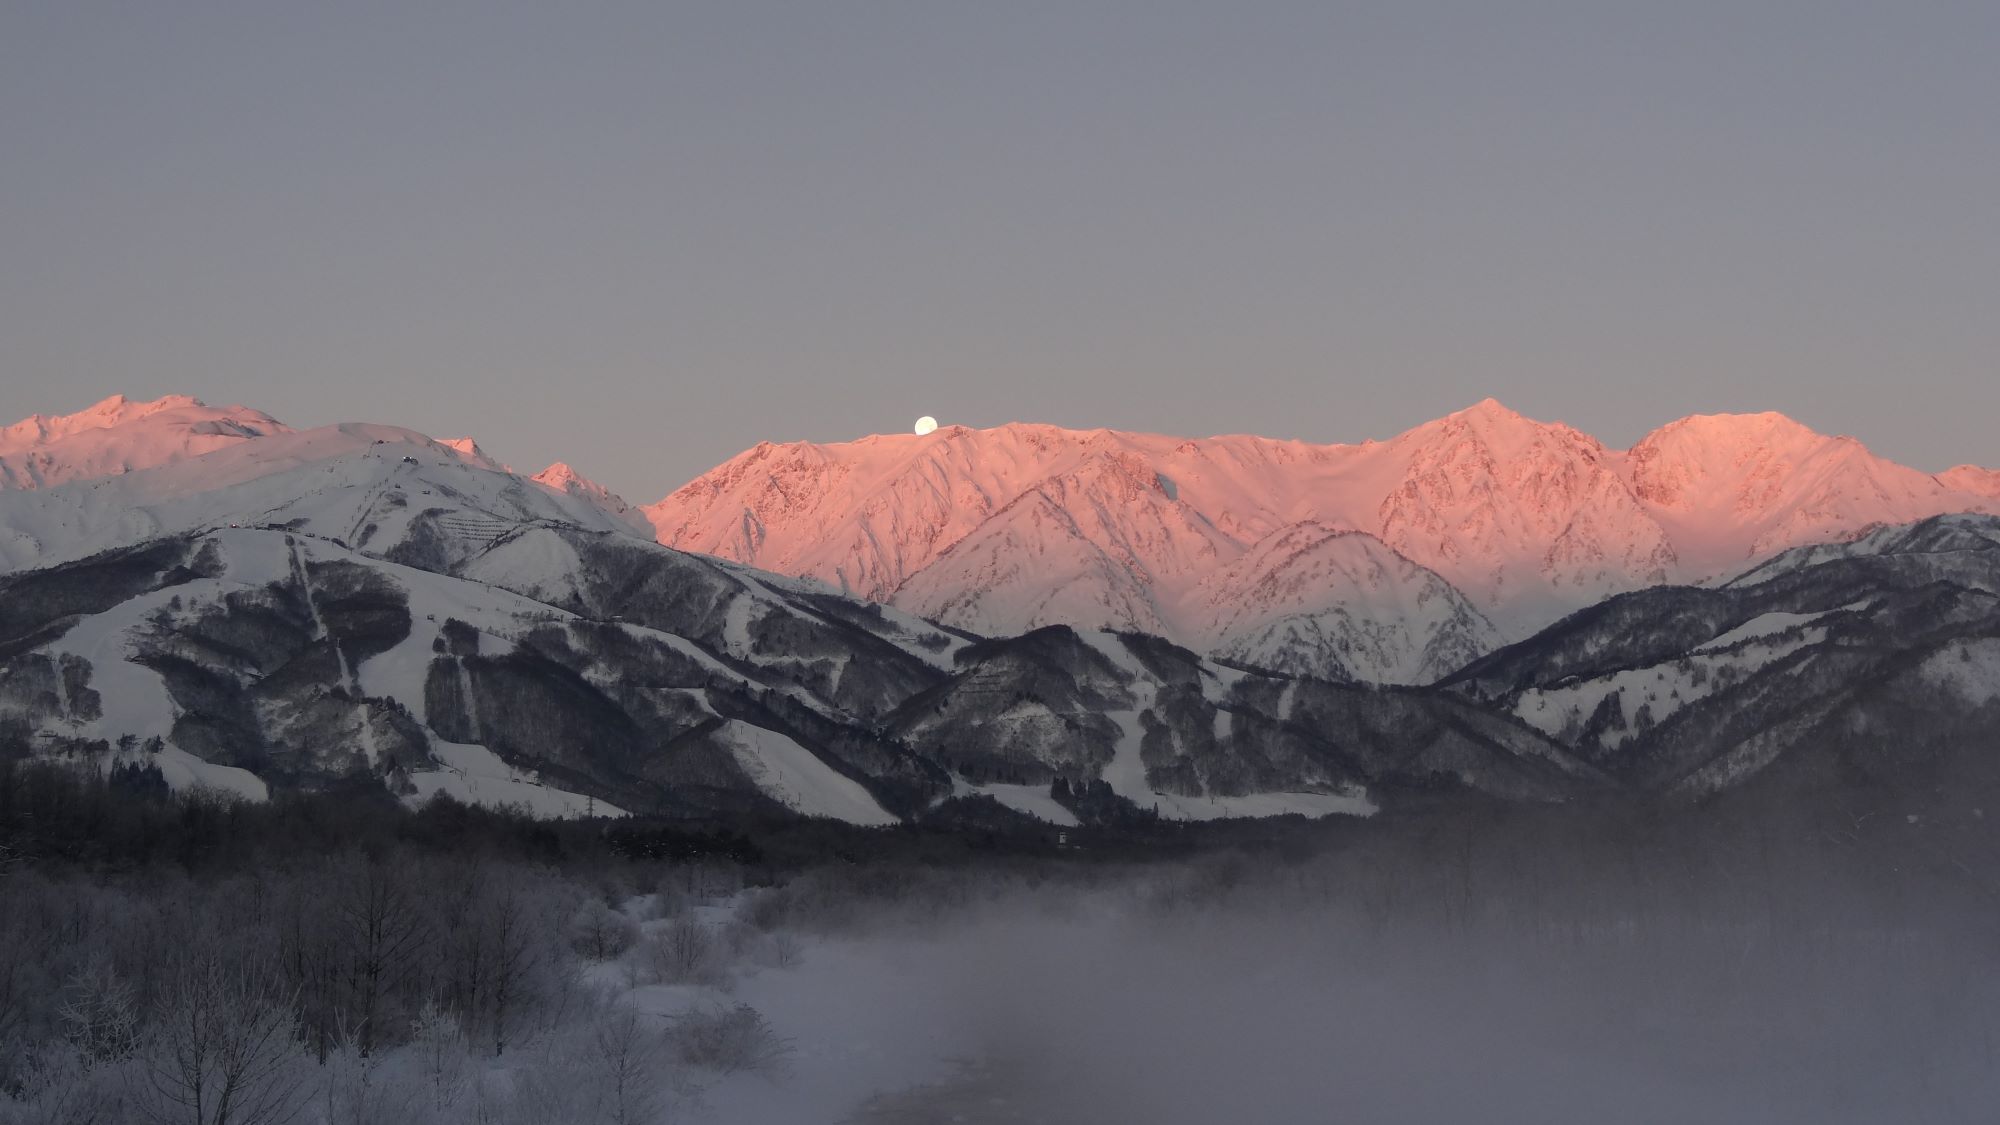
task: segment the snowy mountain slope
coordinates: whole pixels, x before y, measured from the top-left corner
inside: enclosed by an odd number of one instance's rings
[[[103,477],[166,465],[219,450],[249,439],[288,432],[288,428],[262,412],[236,406],[215,408],[187,396],[170,396],[150,402],[135,402],[116,394],[78,413],[58,416],[36,415],[0,429],[0,489],[41,489],[73,480]]]
[[[1128,626],[1152,632],[1166,632],[1165,618],[1142,574],[1094,541],[1061,503],[1039,488],[1020,497],[899,587],[891,603],[921,616],[969,631],[1008,634],[1060,623],[1089,628]]]
[[[1389,683],[1429,683],[1498,646],[1498,631],[1455,587],[1367,535],[1305,521],[1269,534],[1227,566],[1204,579],[1191,602],[1194,613],[1191,635],[1197,647],[1235,661],[1299,675]]]
[[[1937,475],[1939,483],[1950,489],[2000,499],[2000,469],[1983,468],[1971,465],[1960,465]]]
[[[1568,426],[1531,421],[1490,400],[1382,442],[1328,446],[1244,436],[1197,439],[1020,424],[981,431],[949,426],[928,435],[879,435],[844,444],[761,444],[644,509],[664,543],[834,585],[988,632],[1015,632],[1055,621],[1159,631],[1197,647],[1212,646],[1211,606],[1233,600],[1253,619],[1283,616],[1251,590],[1224,590],[1225,577],[1263,539],[1301,522],[1367,533],[1456,588],[1506,637],[1518,637],[1613,592],[1727,574],[1778,550],[1950,511],[2000,511],[2000,498],[1972,469],[1931,476],[1876,458],[1852,439],[1823,437],[1777,415],[1691,417],[1662,428],[1627,451],[1612,450]],[[1343,595],[1345,578],[1328,569],[1326,603],[1346,605],[1351,621],[1325,618],[1274,643],[1297,654],[1371,648],[1373,624],[1398,619]],[[1419,674],[1398,658],[1359,675]],[[1314,670],[1337,678],[1346,670],[1329,663]]]
[[[648,536],[652,534],[651,522],[635,508],[623,499],[603,486],[581,475],[565,462],[556,462],[530,478],[533,482],[553,491],[582,499],[604,511],[619,521]]]
[[[1387,690],[1300,680],[1219,665],[1157,638],[1051,626],[1019,637],[983,642],[959,653],[959,673],[944,685],[917,696],[890,718],[889,730],[928,753],[965,783],[1047,787],[1060,779],[1081,805],[1115,798],[1170,820],[1294,812],[1312,816],[1370,811],[1380,793],[1449,777],[1455,783],[1518,799],[1545,800],[1590,791],[1603,777],[1533,730],[1440,693]]]
[[[692,636],[747,667],[776,668],[843,707],[879,712],[931,681],[960,639],[905,614],[833,600],[817,584],[765,575],[663,548],[636,530],[614,496],[572,472],[551,472],[534,481],[504,471],[466,441],[461,449],[397,427],[351,424],[263,436],[159,468],[32,491],[0,491],[0,569],[18,569],[72,560],[164,535],[227,527],[279,527],[413,567],[467,578],[592,617],[625,616],[675,634]]]
[[[1788,551],[1731,578],[1725,586],[1742,587],[1768,583],[1829,562],[1853,560],[1848,569],[1878,570],[1886,581],[1917,573],[1932,581],[1947,581],[1975,588],[1989,589],[1995,563],[1994,551],[2000,551],[2000,523],[1989,517],[1968,514],[1941,516],[1912,524],[1880,528],[1848,541],[1803,547]]]
[[[456,453],[462,458],[483,468],[511,471],[511,469],[491,459],[472,437],[468,437],[437,439],[437,444]]]
[[[1478,405],[1414,429],[1378,447],[1364,447],[1364,457],[1393,466],[1396,484],[1377,504],[1378,526],[1361,525],[1410,558],[1441,573],[1481,606],[1510,622],[1534,622],[1556,609],[1586,603],[1614,590],[1663,581],[1677,564],[1668,536],[1618,478],[1619,458],[1593,439],[1564,425],[1532,422],[1488,399]]]
[[[385,561],[300,533],[246,528],[178,538],[0,580],[0,714],[12,738],[39,750],[196,765],[191,782],[309,787],[372,779],[412,799],[442,790],[467,799],[521,801],[546,812],[788,809],[878,824],[950,790],[942,774],[777,677],[746,668],[681,637],[639,625],[586,619],[496,588]]]
[[[1967,489],[1954,497],[1940,478],[1873,456],[1855,438],[1823,436],[1777,413],[1734,416],[1693,416],[1662,427],[1633,447],[1625,461],[1633,490],[1672,531],[1676,549],[1685,556],[1683,576],[1696,577],[1736,570],[1747,559],[1760,558],[1794,546],[1840,539],[1883,524],[1898,524],[1945,511],[1990,510],[1977,490]]]
[[[1365,814],[1400,788],[1446,776],[1506,797],[1543,800],[1588,789],[1596,779],[1522,724],[1472,713],[1465,701],[1439,693],[1387,694],[1217,666],[1156,638],[1046,630],[1013,641],[953,641],[924,664],[886,639],[927,628],[874,606],[615,535],[577,531],[583,601],[620,586],[629,616],[590,616],[476,581],[382,559],[298,530],[225,527],[0,577],[0,751],[155,765],[176,785],[213,785],[258,797],[271,789],[378,783],[414,802],[442,791],[466,800],[521,804],[547,815],[638,813],[829,816],[859,824],[895,824],[953,796],[987,795],[1044,820]],[[1055,775],[1076,783],[1079,803],[1068,811],[1045,795]],[[688,622],[684,634],[647,623]]]
[[[938,680],[965,639],[895,610],[845,599],[808,584],[669,549],[625,535],[553,526],[531,528],[479,548],[443,569],[460,576],[523,593],[592,619],[624,621],[695,641],[727,664],[773,681],[796,685],[813,705],[844,717],[880,715]],[[552,571],[521,563],[514,550],[531,540],[560,547],[567,559],[554,582],[545,577]],[[530,562],[539,562],[546,548],[529,548]]]
[[[1796,548],[1720,588],[1662,587],[1616,597],[1476,662],[1447,685],[1516,715],[1632,785],[1703,796],[1770,774],[1788,784],[1850,785],[1860,778],[1901,778],[1910,768],[1991,771],[1963,757],[1985,746],[2000,694],[2000,668],[1986,660],[2000,636],[2000,518],[1957,515],[1879,531],[1847,545]]]
[[[389,426],[346,424],[243,440],[205,455],[115,477],[81,480],[38,490],[0,492],[0,566],[19,568],[69,560],[162,535],[223,526],[284,525],[382,553],[414,536],[430,536],[439,520],[453,521],[471,532],[478,523],[492,536],[521,522],[552,521],[610,531],[628,530],[594,505],[530,484],[519,477],[479,465],[415,432]]]

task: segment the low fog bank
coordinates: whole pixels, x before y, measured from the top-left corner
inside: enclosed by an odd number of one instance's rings
[[[1201,1123],[1220,1121],[1847,1122],[1987,1120],[2000,1095],[1993,1036],[1996,990],[1990,956],[1957,938],[1879,928],[1787,932],[1743,921],[1649,920],[1626,927],[1552,917],[1543,924],[1488,918],[1444,929],[1357,915],[1343,904],[1303,899],[1287,905],[1140,912],[1094,911],[1049,918],[1045,903],[1019,903],[931,933],[942,954],[913,962],[936,976],[883,981],[885,987],[948,995],[940,1037],[973,1043],[961,1100],[950,1081],[878,1105],[860,1121],[895,1121],[898,1105],[925,1105],[965,1113],[1001,1093],[1017,1120]]]
[[[1843,1123],[1989,1121],[2000,1100],[2000,846],[1977,808],[1951,821],[1863,809],[1787,813],[1454,806],[1357,822],[1253,826],[1134,845],[1075,835],[1086,847],[832,829],[755,839],[603,824],[557,826],[441,803],[418,812],[318,797],[280,809],[193,800],[0,772],[0,1122],[616,1123],[1134,1122]]]
[[[767,894],[766,915],[797,899],[792,926],[827,911],[839,941],[931,946],[880,982],[885,1004],[919,995],[941,1041],[971,1044],[961,1073],[875,1100],[855,1121],[1408,1122],[1987,1122],[2000,1101],[2000,930],[1983,833],[1905,824],[1870,840],[1718,830],[1660,839],[1606,839],[1593,826],[1556,823],[1392,836],[1307,855],[1236,853],[1052,879],[1033,871],[867,893],[867,874],[822,871]]]

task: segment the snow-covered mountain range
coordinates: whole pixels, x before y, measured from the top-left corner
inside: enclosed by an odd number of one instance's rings
[[[1280,674],[1219,665],[1162,641],[1064,629],[1006,644],[948,630],[820,585],[658,545],[625,502],[561,464],[529,478],[512,472],[465,439],[439,441],[400,427],[354,423],[298,431],[242,408],[110,401],[74,417],[34,419],[11,431],[32,473],[0,491],[0,751],[154,766],[175,786],[206,785],[251,794],[372,779],[414,801],[438,792],[558,814],[627,811],[705,815],[804,814],[881,825],[981,801],[1035,819],[1365,813],[1400,779],[1456,768],[1497,794],[1547,799],[1600,780],[1528,726],[1504,720],[1469,734],[1470,704],[1441,694],[1386,707],[1364,689],[1297,685]],[[1329,530],[1274,544],[1259,568],[1267,581],[1330,567],[1363,576],[1380,562]],[[1312,707],[1332,707],[1380,729],[1367,753],[1285,719]],[[1077,810],[1049,797],[1058,776],[1076,784]]]
[[[1515,639],[1614,592],[1725,576],[1784,549],[1948,512],[2000,512],[2000,474],[1968,466],[1933,475],[1876,457],[1853,438],[1823,436],[1778,414],[1694,416],[1666,425],[1623,452],[1563,424],[1533,421],[1488,400],[1385,441],[1326,446],[1240,435],[1198,439],[1032,425],[875,436],[844,444],[759,444],[644,509],[663,543],[824,582],[968,630],[1005,635],[1052,623],[1158,632],[1190,646],[1274,667],[1387,682],[1428,682],[1504,638]]]
[[[1970,466],[1929,477],[1772,415],[1683,419],[1622,452],[1487,403],[1379,444],[1316,447],[1256,438],[1179,439],[1025,425],[821,446],[759,446],[642,513],[562,463],[525,477],[463,440],[359,422],[297,431],[253,409],[112,399],[73,416],[29,418],[0,434],[0,752],[152,764],[171,783],[239,790],[378,783],[413,801],[437,792],[557,814],[815,815],[868,824],[989,814],[1063,823],[1370,812],[1406,793],[1464,789],[1512,800],[1571,800],[1625,788],[1701,797],[1757,779],[1820,785],[1909,765],[1875,746],[1895,729],[1956,770],[2000,703],[2000,608],[2000,478]],[[1529,624],[1577,605],[1586,608],[1536,633]],[[1661,583],[1731,573],[1700,588]],[[1847,755],[1829,774],[1821,748]]]

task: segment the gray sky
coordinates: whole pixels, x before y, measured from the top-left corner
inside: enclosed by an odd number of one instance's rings
[[[906,427],[918,413],[979,426],[1023,419],[1194,434],[1247,431],[1324,441],[1380,437],[1488,395],[1624,445],[1655,424],[1692,412],[1778,409],[1926,469],[2000,458],[2000,4],[1125,3],[119,4],[0,1],[0,418],[76,409],[112,391],[248,402],[299,425],[360,418],[477,437],[494,454],[528,470],[559,457],[642,503],[757,440],[840,439]]]

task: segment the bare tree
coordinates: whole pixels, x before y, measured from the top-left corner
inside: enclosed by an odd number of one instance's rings
[[[386,1065],[384,1053],[363,1051],[352,1036],[341,1041],[319,1067],[324,1100],[319,1110],[325,1125],[405,1125],[420,1118],[421,1094],[405,1076]]]
[[[535,971],[540,967],[544,952],[527,890],[512,879],[496,879],[472,925],[481,926],[489,953],[489,1031],[495,1057],[503,1054],[529,995]]]
[[[441,1113],[451,1110],[465,1095],[469,1081],[469,1045],[458,1019],[448,1010],[433,1000],[426,1003],[413,1022],[410,1049],[416,1060],[419,1078],[433,1109]]]
[[[0,1122],[23,1125],[117,1125],[130,1119],[124,1095],[122,1068],[116,1064],[95,1064],[68,1048],[41,1053],[25,1071],[9,1097],[0,1099]]]
[[[415,905],[413,890],[401,866],[377,856],[351,859],[339,867],[332,883],[333,920],[337,926],[349,1000],[348,1012],[358,1049],[365,1053],[374,1050],[382,1031],[384,1005],[397,985],[412,972],[417,951],[427,940],[425,920]]]
[[[677,1095],[692,1093],[675,1061],[662,1029],[648,1017],[628,1008],[616,1008],[596,1014],[590,1021],[559,1030],[532,1053],[533,1061],[517,1072],[512,1118],[523,1125],[649,1125],[667,1119]]]
[[[571,959],[563,954],[563,925],[579,901],[575,889],[532,871],[501,865],[469,863],[434,881],[443,893],[431,904],[435,941],[429,959],[433,997],[457,1015],[466,1034],[502,1055],[538,1005],[568,998],[560,975]]]
[[[593,1027],[588,1041],[595,1058],[604,1119],[610,1125],[641,1125],[659,1120],[666,1107],[666,1074],[669,1059],[661,1029],[650,1025],[636,1011],[620,1008],[601,1017]]]
[[[292,997],[274,987],[270,966],[253,962],[225,965],[213,951],[191,955],[178,966],[155,1005],[153,1035],[142,1052],[144,1084],[151,1104],[146,1107],[156,1122],[192,1125],[283,1125],[301,1109],[302,1059],[296,1039]]]
[[[17,904],[7,897],[0,897],[0,907],[6,907],[4,917],[0,917],[0,1083],[12,1081],[24,1025],[28,1022],[31,997],[34,991],[32,976],[35,965],[18,922]]]
[[[790,1040],[778,1035],[761,1013],[747,1003],[730,1006],[715,1005],[691,1008],[674,1017],[667,1037],[685,1063],[725,1075],[741,1072],[769,1073],[784,1070],[793,1052]]]
[[[595,897],[587,900],[571,919],[569,933],[571,949],[591,961],[606,961],[622,955],[638,940],[639,928],[629,917]]]
[[[338,1043],[342,1019],[342,974],[339,954],[339,932],[330,919],[331,910],[316,879],[294,878],[286,904],[276,925],[276,951],[278,966],[297,998],[302,1035],[318,1060],[324,1064]]]
[[[719,945],[709,928],[692,918],[684,917],[675,920],[643,941],[636,954],[638,963],[633,972],[633,983],[661,984],[708,983],[720,977],[723,959]]]
[[[106,960],[97,957],[71,976],[56,1014],[62,1020],[64,1039],[89,1063],[115,1062],[130,1056],[139,1044],[140,1030],[139,1009],[132,989]]]
[[[433,967],[435,1000],[458,1017],[463,1034],[476,1035],[485,1017],[493,967],[489,936],[485,926],[480,923],[488,876],[487,868],[476,862],[450,865],[435,882],[439,893],[429,902],[438,939]]]

